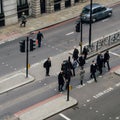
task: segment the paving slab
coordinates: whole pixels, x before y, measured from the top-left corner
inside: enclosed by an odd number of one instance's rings
[[[77,100],[71,97],[70,96],[69,101],[65,100],[67,99],[67,96],[62,94],[59,94],[54,96],[50,98],[49,98],[46,100],[34,105],[30,107],[15,114],[15,116],[19,118],[21,120],[43,120],[60,112],[73,106],[77,104]]]
[[[4,76],[0,78],[0,94],[4,93],[8,91],[16,88],[29,83],[33,81],[34,81],[34,76],[33,78],[30,74],[28,77],[29,78],[26,78],[26,74],[21,72],[14,72],[14,73]]]

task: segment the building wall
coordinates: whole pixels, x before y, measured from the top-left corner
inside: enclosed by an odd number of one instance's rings
[[[42,15],[43,14],[47,14],[58,11],[59,10],[65,9],[65,8],[73,6],[76,4],[77,4],[82,0],[27,0],[28,4],[28,16],[37,17]],[[17,5],[17,0],[3,0],[3,10],[5,17],[5,25],[10,25],[16,23],[17,23],[19,18],[17,18],[21,16],[19,14],[18,16]]]
[[[16,3],[17,5],[16,0],[3,0],[3,10],[5,17],[5,25],[8,25],[16,23],[18,21],[17,14],[17,8]]]

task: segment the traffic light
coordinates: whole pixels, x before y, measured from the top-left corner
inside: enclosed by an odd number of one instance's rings
[[[75,27],[76,31],[76,32],[80,32],[80,23],[81,22],[77,23]]]
[[[18,43],[20,43],[20,52],[25,52],[25,40],[22,40]]]
[[[31,39],[30,40],[30,51],[33,51],[34,50],[36,45],[36,41],[35,41]]]

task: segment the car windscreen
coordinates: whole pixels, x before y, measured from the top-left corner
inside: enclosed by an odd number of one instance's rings
[[[90,10],[86,8],[84,8],[82,12],[82,14],[89,14]]]

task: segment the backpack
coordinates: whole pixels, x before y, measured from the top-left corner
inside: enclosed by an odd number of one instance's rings
[[[44,68],[46,68],[47,62],[45,61],[43,65]]]
[[[78,65],[78,63],[75,59],[73,62],[73,66],[74,70]]]

